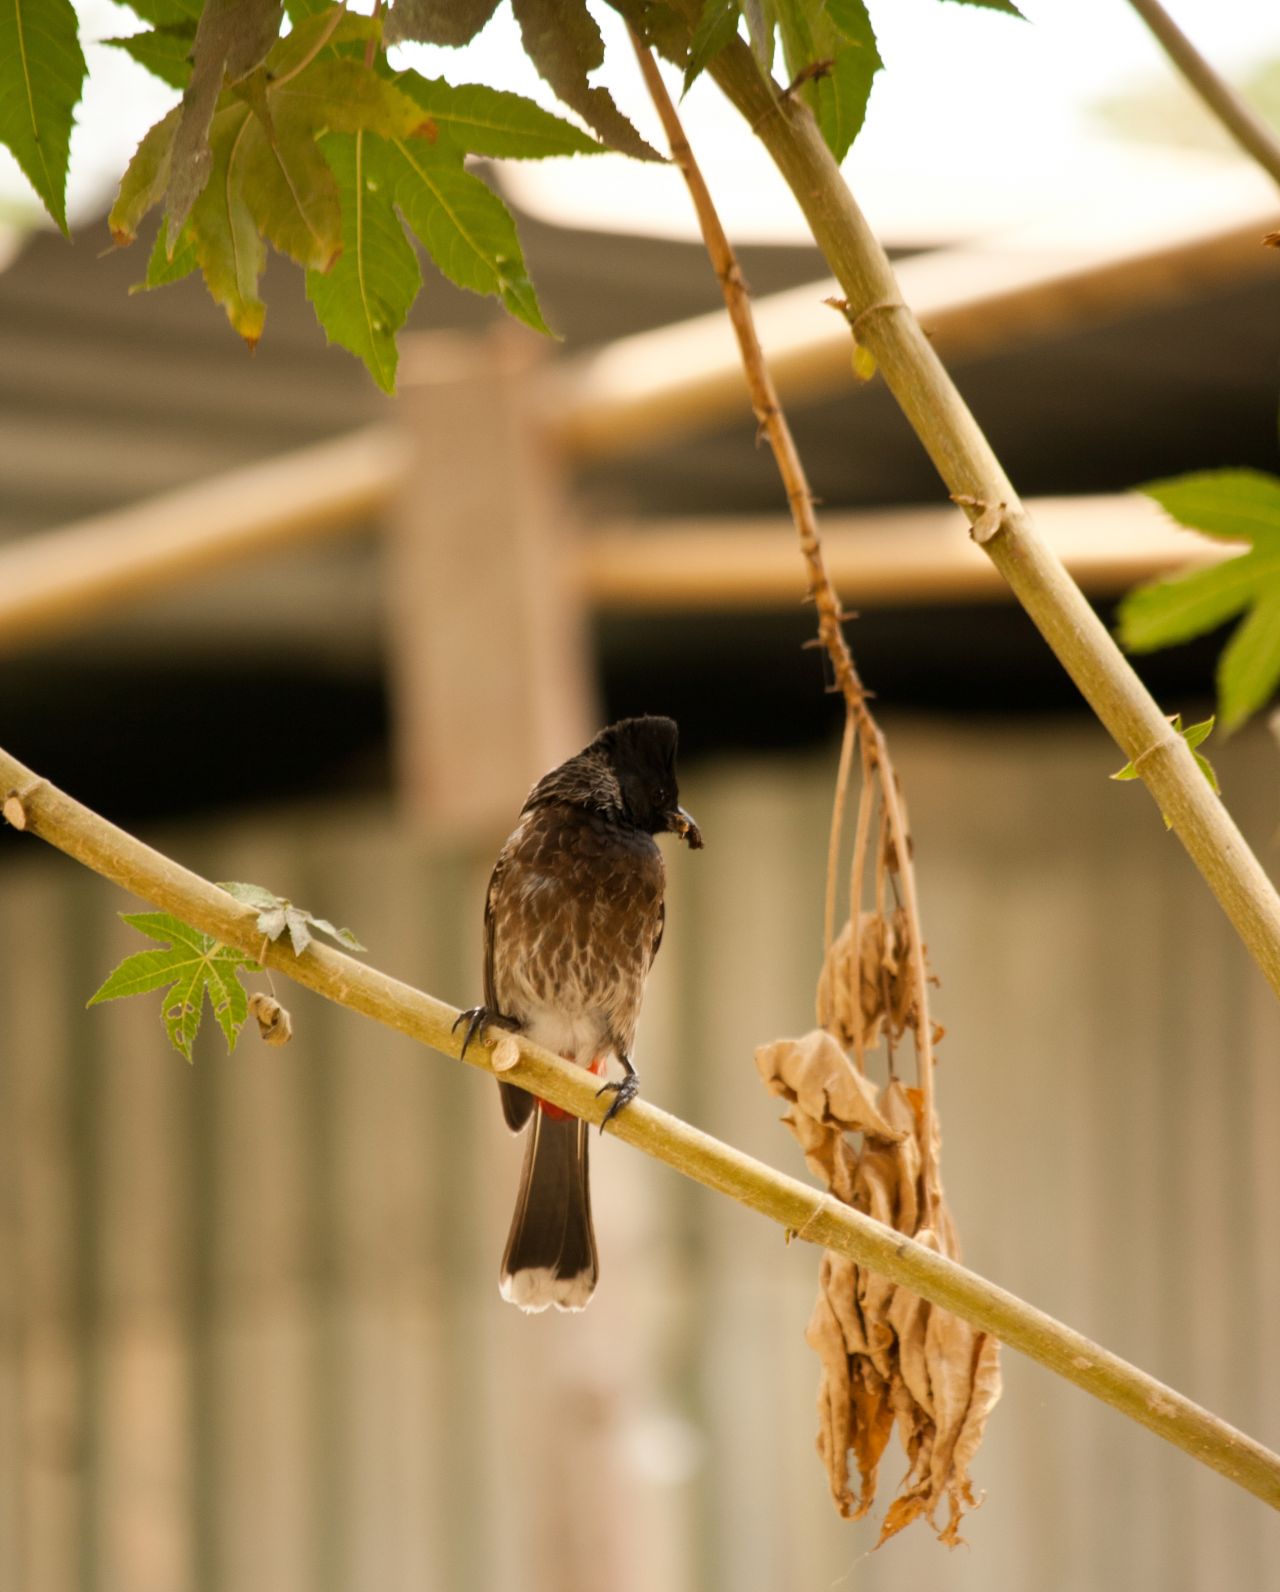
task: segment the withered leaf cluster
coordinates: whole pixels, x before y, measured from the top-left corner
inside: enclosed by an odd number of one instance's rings
[[[843,1256],[827,1251],[821,1260],[819,1293],[805,1337],[821,1360],[818,1445],[838,1512],[850,1520],[866,1516],[876,1497],[879,1466],[896,1425],[909,1467],[882,1525],[881,1544],[918,1517],[930,1521],[942,1542],[955,1546],[963,1513],[977,1503],[968,1471],[1001,1388],[997,1340]],[[932,1155],[925,1157],[926,1122],[921,1093],[893,1077],[882,1090],[861,1073],[834,1034],[820,1028],[797,1040],[779,1040],[759,1048],[755,1058],[766,1088],[790,1102],[782,1119],[796,1136],[810,1168],[836,1197],[946,1256],[959,1259],[955,1228],[936,1178],[937,1140],[934,1129]],[[860,941],[892,955],[894,930],[884,922]],[[868,957],[860,958],[863,992],[897,987],[882,977],[867,978]],[[868,998],[859,1017],[876,1025],[885,1014]],[[936,1513],[945,1499],[948,1518],[940,1524]]]

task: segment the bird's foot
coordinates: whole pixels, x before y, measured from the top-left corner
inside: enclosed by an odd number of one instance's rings
[[[597,1092],[597,1098],[607,1093],[613,1093],[615,1097],[600,1124],[600,1131],[636,1097],[639,1091],[638,1075],[632,1069],[628,1069],[627,1075],[621,1080],[605,1082]]]
[[[491,1010],[482,1004],[459,1013],[452,1026],[454,1033],[462,1023],[466,1025],[460,1054],[460,1059],[465,1059],[468,1047],[482,1030],[489,1025],[497,1026],[512,1032],[518,1032],[521,1026],[518,1020],[505,1014]]]

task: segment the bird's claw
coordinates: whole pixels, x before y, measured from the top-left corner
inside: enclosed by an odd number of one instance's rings
[[[483,1004],[460,1012],[451,1027],[451,1032],[456,1032],[459,1026],[465,1023],[466,1027],[460,1052],[460,1059],[465,1059],[468,1048],[482,1030],[491,1023],[513,1032],[518,1031],[520,1025],[517,1020],[499,1012],[493,1012]]]
[[[597,1091],[597,1098],[606,1093],[613,1093],[615,1097],[600,1124],[600,1130],[603,1134],[605,1126],[635,1098],[639,1091],[639,1082],[636,1074],[632,1072],[621,1080],[605,1082]]]

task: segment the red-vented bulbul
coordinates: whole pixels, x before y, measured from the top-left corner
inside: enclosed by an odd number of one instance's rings
[[[636,1096],[638,1083],[631,1055],[646,977],[663,936],[665,871],[654,835],[673,831],[696,849],[703,845],[699,828],[679,804],[675,767],[678,728],[671,718],[650,716],[622,720],[602,731],[584,750],[547,774],[533,788],[496,862],[488,886],[484,919],[484,1003],[458,1018],[467,1023],[465,1046],[486,1023],[506,1027],[597,1073],[612,1055],[625,1076],[600,1088],[615,1093],[606,1122]],[[499,1277],[502,1296],[527,1311],[584,1309],[597,1283],[598,1265],[588,1182],[588,1124],[511,1084],[499,1083],[507,1126],[519,1133],[532,1119],[516,1207]]]

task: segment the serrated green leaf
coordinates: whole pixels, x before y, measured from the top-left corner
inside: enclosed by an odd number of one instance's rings
[[[492,89],[480,84],[452,85],[441,79],[427,79],[410,70],[396,76],[395,83],[431,118],[438,130],[440,141],[452,143],[458,151],[496,158],[526,159],[603,152],[604,146],[577,127],[518,94]]]
[[[203,0],[122,0],[141,20],[155,28],[162,28],[189,24],[193,30],[199,21]]]
[[[1220,708],[1226,730],[1233,731],[1268,702],[1280,684],[1280,581],[1279,577],[1272,590],[1258,600],[1247,617],[1236,630],[1220,658],[1217,677]]]
[[[395,81],[380,76],[375,69],[354,58],[329,57],[313,61],[303,69],[273,81],[270,67],[255,76],[270,116],[276,124],[289,123],[312,134],[372,132],[384,137],[419,137],[434,145],[439,135],[432,117]],[[331,42],[342,43],[346,28],[339,29]],[[357,22],[368,22],[366,18],[351,18]]]
[[[191,54],[194,44],[194,28],[186,23],[155,28],[130,35],[107,39],[103,43],[123,50],[159,79],[177,88],[184,88],[191,75]]]
[[[580,115],[614,149],[640,159],[658,160],[662,158],[642,137],[618,109],[606,87],[589,83],[589,75],[604,62],[604,43],[598,27],[582,0],[512,0],[512,9],[519,24],[525,52],[541,76],[563,103]]]
[[[1132,652],[1142,653],[1179,643],[1209,632],[1244,611],[1253,601],[1260,584],[1280,580],[1280,553],[1269,555],[1253,552],[1212,566],[1140,586],[1127,594],[1118,607],[1119,634],[1122,645]]]
[[[737,0],[705,0],[690,39],[689,55],[682,85],[682,98],[714,57],[720,53],[737,34],[740,11]]]
[[[1280,549],[1280,479],[1256,470],[1222,470],[1190,474],[1141,486],[1139,490],[1156,501],[1178,523],[1200,533],[1233,540],[1250,541],[1256,546],[1273,545]]]
[[[86,1004],[90,1005],[164,988],[166,992],[162,1006],[162,1019],[171,1044],[190,1062],[192,1047],[201,1022],[206,995],[230,1050],[234,1050],[240,1029],[248,1015],[246,994],[238,978],[239,970],[256,971],[259,965],[247,955],[206,935],[165,912],[120,915],[126,923],[165,945],[166,949],[137,953],[127,958],[108,977]]]
[[[166,247],[165,229],[161,226],[156,235],[144,280],[130,288],[131,293],[158,288],[181,280],[200,269],[194,240],[189,227],[185,229],[171,258]]]
[[[382,27],[376,17],[349,13],[341,6],[330,3],[314,10],[292,27],[289,33],[275,41],[255,70],[260,77],[279,84],[282,79],[291,78],[304,70],[325,52],[330,56],[339,45],[380,40]]]
[[[280,253],[287,255],[304,268],[325,271],[332,266],[342,248],[342,221],[338,186],[311,130],[299,123],[282,118],[266,123],[252,115],[237,148],[237,177],[243,197],[258,229]]]
[[[141,219],[162,199],[169,180],[173,143],[180,117],[180,107],[175,107],[145,134],[127,168],[108,219],[111,235],[118,246],[126,246],[134,241]]]
[[[454,283],[471,291],[498,297],[510,313],[536,330],[550,335],[525,268],[514,220],[498,196],[476,177],[454,165],[427,158],[421,144],[398,140],[391,145],[395,153],[395,201],[405,220],[443,272]]]
[[[285,0],[285,9],[291,23],[295,27],[309,18],[328,8],[332,0]]]
[[[1146,651],[1181,642],[1212,630],[1242,613],[1246,616],[1224,651],[1218,666],[1219,709],[1226,731],[1234,730],[1270,698],[1280,679],[1280,479],[1253,470],[1203,472],[1141,488],[1185,527],[1214,537],[1253,542],[1251,550],[1211,567],[1141,586],[1127,594],[1118,609],[1120,639],[1131,651]]]
[[[811,0],[777,0],[779,26],[787,68],[814,113],[824,139],[838,161],[843,160],[863,124],[874,76],[882,64],[864,0],[826,0],[826,5],[814,5]]]
[[[212,298],[224,308],[231,323],[252,350],[263,331],[266,310],[256,291],[265,262],[265,246],[239,180],[238,156],[253,119],[247,104],[234,102],[216,114],[210,127],[211,173],[191,212],[190,231],[204,280]]]
[[[454,47],[466,45],[485,26],[497,8],[498,0],[394,0],[386,22],[386,41],[390,44],[413,40],[421,42]]]
[[[343,224],[343,252],[329,273],[307,272],[307,294],[328,340],[341,344],[363,361],[375,380],[386,392],[394,392],[397,352],[395,339],[422,284],[418,259],[394,210],[394,181],[389,166],[389,147],[374,134],[334,134],[321,138],[321,147],[340,188]]]
[[[65,198],[70,138],[76,104],[80,100],[87,68],[79,40],[76,15],[70,0],[0,0],[0,142],[9,148],[45,207],[62,231],[67,232]]]

